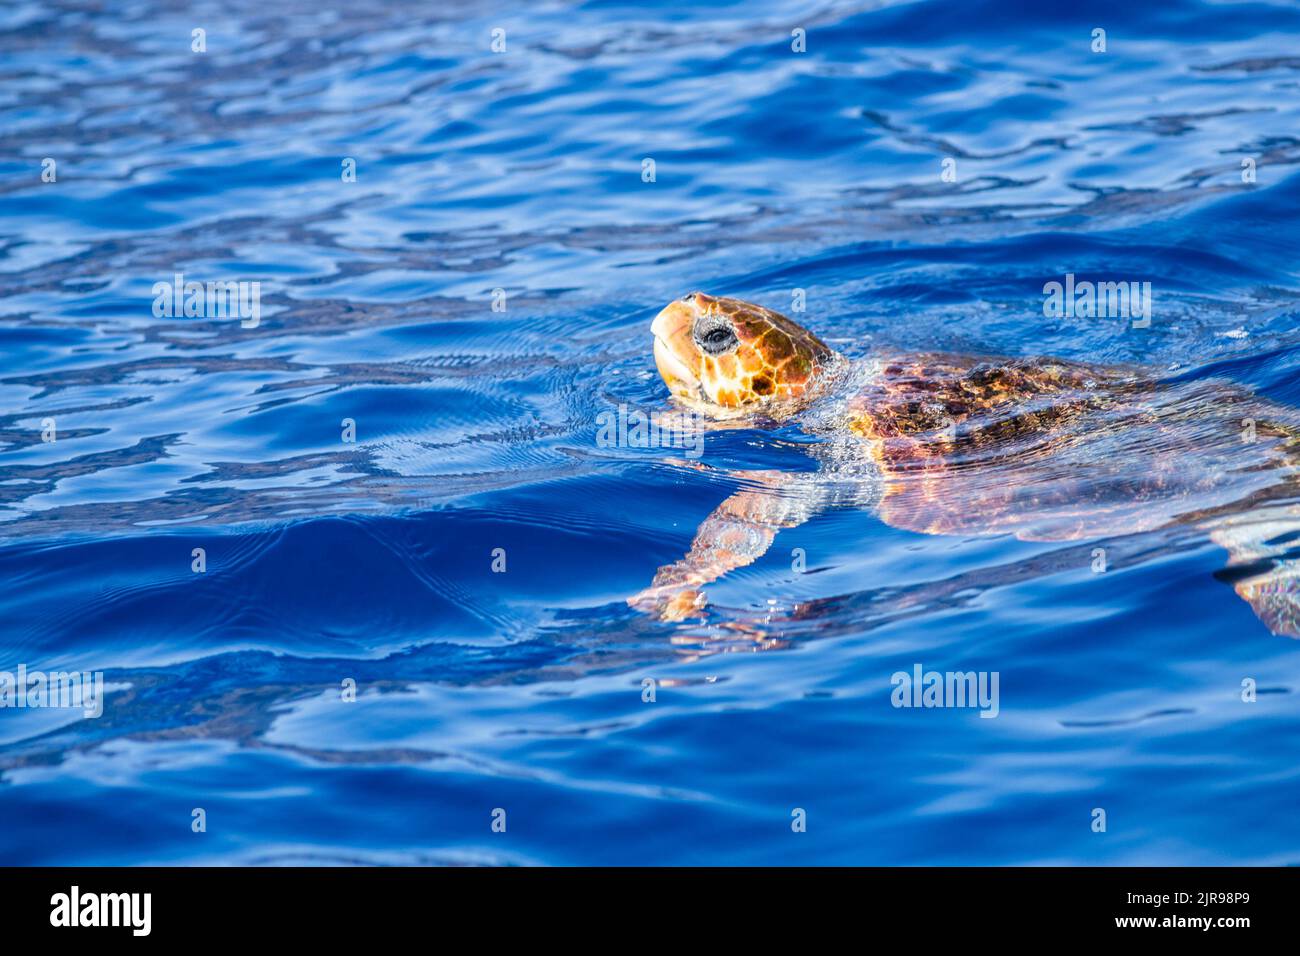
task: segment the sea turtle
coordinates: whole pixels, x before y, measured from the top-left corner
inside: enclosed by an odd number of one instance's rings
[[[1230,554],[1225,576],[1272,632],[1300,638],[1300,433],[1295,410],[1269,403],[1238,384],[1193,373],[1163,376],[1138,367],[1092,365],[1052,358],[995,358],[937,354],[881,354],[851,362],[785,315],[737,299],[692,293],[668,304],[652,322],[656,365],[677,403],[717,421],[794,423],[819,440],[810,447],[821,468],[813,473],[747,472],[740,487],[700,525],[688,555],[659,569],[651,585],[628,602],[671,621],[702,613],[706,603],[701,587],[763,555],[781,529],[796,526],[827,507],[845,503],[871,508],[892,527],[927,534],[1009,534],[1026,541],[1060,541],[1107,537],[1184,524],[1196,525]]]

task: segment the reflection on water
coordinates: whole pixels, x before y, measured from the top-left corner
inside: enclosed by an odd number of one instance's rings
[[[805,476],[819,467],[827,437],[761,421],[708,432],[700,468],[671,450],[599,447],[597,417],[613,408],[664,408],[646,326],[663,302],[697,288],[785,308],[803,288],[806,324],[850,358],[913,350],[1139,365],[1202,408],[1229,383],[1275,408],[1300,407],[1296,217],[1300,200],[1295,9],[1266,3],[1071,6],[905,3],[752,4],[666,11],[555,2],[509,13],[476,4],[222,2],[183,12],[148,0],[104,10],[58,0],[0,10],[0,567],[4,666],[102,669],[112,689],[99,721],[39,710],[0,710],[0,812],[25,824],[0,840],[4,863],[271,862],[1295,863],[1296,644],[1273,635],[1231,591],[1244,573],[1195,521],[1157,521],[1147,512],[1069,542],[917,532],[862,508],[831,507],[777,536],[768,554],[710,587],[707,613],[678,623],[650,619],[624,602],[685,551],[704,516],[758,472]],[[1002,672],[1000,717],[892,710],[889,674],[915,665]],[[1152,325],[1043,315],[1043,284],[1066,275],[1153,285]],[[261,322],[152,314],[153,287],[180,272],[198,281],[261,282]],[[1240,503],[1291,502],[1257,471],[1231,470],[1232,448],[1197,445],[1196,462]],[[1064,489],[1099,458],[1086,442],[1049,464]],[[1112,459],[1154,450],[1137,431],[1115,431]],[[512,807],[510,840],[492,840],[486,813]],[[790,846],[789,807],[809,809],[810,831]],[[1115,823],[1103,838],[1086,827],[1099,804]],[[214,823],[202,837],[188,828],[199,805]],[[807,29],[807,53],[791,52],[793,28]],[[1107,28],[1106,53],[1089,49],[1096,26]]]

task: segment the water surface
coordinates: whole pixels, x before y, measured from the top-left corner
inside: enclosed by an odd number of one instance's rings
[[[908,533],[858,509],[834,510],[780,536],[768,555],[713,587],[707,622],[659,623],[624,603],[689,546],[695,527],[752,469],[809,470],[808,440],[791,428],[710,432],[699,469],[670,449],[599,448],[597,417],[614,408],[666,408],[646,326],[665,301],[696,288],[785,309],[805,289],[807,324],[855,359],[887,347],[1141,363],[1168,375],[1224,376],[1279,402],[1300,404],[1299,10],[1272,3],[727,3],[653,10],[615,3],[213,3],[44,1],[0,12],[0,667],[102,670],[111,688],[99,720],[64,710],[0,710],[0,862],[12,864],[261,863],[1268,864],[1299,862],[1300,645],[1269,633],[1216,574],[1226,555],[1192,528],[1056,544]],[[1043,317],[1043,284],[1066,274],[1153,283],[1153,322]],[[1000,672],[1001,714],[892,708],[890,675],[924,668]],[[180,271],[189,279],[261,282],[262,321],[154,316],[152,288]],[[1106,574],[1089,570],[1098,543],[1109,549]]]

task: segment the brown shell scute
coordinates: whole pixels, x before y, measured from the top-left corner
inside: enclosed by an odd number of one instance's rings
[[[1261,408],[1248,392],[1215,382],[1164,383],[1140,378],[1128,371],[1057,361],[982,361],[944,356],[922,356],[883,364],[879,377],[855,400],[851,430],[869,439],[885,483],[880,515],[889,525],[930,533],[1013,533],[1026,540],[1057,540],[1149,530],[1277,483],[1285,470],[1281,432],[1261,436],[1253,445],[1242,444],[1241,421]]]

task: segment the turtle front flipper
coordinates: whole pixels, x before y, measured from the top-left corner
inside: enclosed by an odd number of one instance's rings
[[[1232,585],[1239,596],[1249,603],[1261,622],[1274,634],[1300,638],[1300,505],[1273,505],[1221,520],[1211,529],[1211,540],[1230,552],[1229,566],[1215,576]]]
[[[628,605],[666,620],[678,620],[701,614],[707,602],[701,588],[733,570],[753,563],[769,549],[779,530],[794,527],[808,520],[818,509],[819,496],[815,484],[781,472],[749,472],[742,476],[748,486],[724,500],[700,525],[688,553],[681,559],[658,570],[650,586],[628,599]]]

